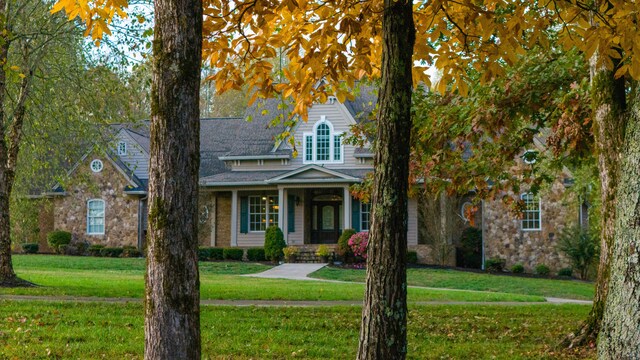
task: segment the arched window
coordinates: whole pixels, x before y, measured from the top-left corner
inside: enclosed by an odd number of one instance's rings
[[[87,202],[87,234],[92,235],[101,235],[105,233],[105,204],[104,200],[98,199],[92,199]]]
[[[335,134],[332,123],[327,121],[325,116],[321,116],[321,119],[316,123],[312,132],[303,134],[304,163],[343,163],[343,159],[342,134]]]

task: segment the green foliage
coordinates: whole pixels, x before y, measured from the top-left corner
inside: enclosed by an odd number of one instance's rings
[[[563,268],[558,271],[558,276],[567,277],[571,277],[573,274],[573,269],[569,267],[570,268]]]
[[[89,255],[97,257],[102,256],[100,251],[106,247],[103,245],[97,244],[93,244],[88,247],[87,251],[89,254]]]
[[[223,258],[223,248],[207,247],[200,247],[198,250],[198,257],[200,261],[222,260]]]
[[[129,246],[123,246],[123,251],[121,255],[121,256],[126,258],[139,257],[142,255],[140,251],[136,248],[138,247],[127,245]]]
[[[247,259],[250,261],[259,262],[264,261],[266,260],[264,248],[251,248],[247,249]]]
[[[458,264],[463,267],[470,268],[480,268],[482,260],[482,230],[475,227],[467,227],[462,232],[459,242],[460,245],[458,249],[461,253],[463,264]]]
[[[47,244],[57,252],[60,252],[59,246],[63,245],[67,245],[71,242],[72,236],[70,232],[57,230],[59,231],[53,231],[47,234]]]
[[[282,250],[286,247],[286,243],[284,240],[284,236],[281,229],[274,225],[267,228],[265,232],[265,244],[264,248],[265,252],[265,257],[269,260],[276,262],[282,259],[284,255]]]
[[[502,272],[504,269],[507,260],[496,257],[494,257],[489,259],[485,260],[485,270],[488,272],[495,273]]]
[[[22,244],[21,245],[22,249],[25,254],[34,254],[38,252],[39,250],[39,244],[37,243],[24,243]]]
[[[319,245],[316,251],[316,255],[320,257],[327,257],[330,255],[330,251],[328,247],[326,245],[322,244],[323,245]]]
[[[298,247],[288,246],[282,249],[285,258],[287,262],[295,262],[296,259],[299,252]]]
[[[407,263],[410,264],[417,264],[418,262],[418,256],[416,251],[408,251],[407,254]]]
[[[550,274],[550,270],[548,266],[544,264],[538,264],[535,268],[535,273],[538,275],[544,276],[548,276]]]
[[[231,260],[240,261],[242,260],[244,254],[244,250],[240,248],[224,248],[223,251],[223,259],[227,260]]]
[[[103,257],[111,257],[116,258],[121,256],[124,250],[120,247],[105,247],[100,250],[100,255]]]
[[[522,264],[518,263],[511,267],[511,272],[515,274],[520,274],[524,273],[524,267]]]
[[[336,250],[338,255],[342,257],[345,262],[354,257],[353,252],[351,248],[348,243],[350,238],[357,233],[354,229],[344,229],[338,240],[337,248]]]
[[[582,228],[578,225],[574,226],[566,229],[560,234],[558,242],[558,249],[568,257],[572,264],[573,269],[577,271],[581,279],[587,279],[591,268],[597,261],[599,257],[599,239],[587,230]]]

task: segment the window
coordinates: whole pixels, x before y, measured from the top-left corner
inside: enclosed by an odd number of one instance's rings
[[[105,204],[104,200],[98,199],[92,199],[87,202],[87,234],[94,235],[101,235],[105,233]]]
[[[360,202],[361,209],[360,207],[361,226],[360,227],[361,231],[369,231],[370,229],[370,223],[371,225],[370,217],[371,207],[369,203]]]
[[[265,231],[268,226],[274,225],[278,225],[278,212],[279,208],[277,196],[249,196],[249,210],[248,214],[249,218],[249,231]]]
[[[117,151],[118,155],[126,155],[127,153],[127,143],[124,141],[120,141],[118,144]]]
[[[525,207],[523,212],[523,216],[521,222],[522,230],[541,230],[541,212],[540,201],[539,197],[531,193],[522,193],[520,198],[524,201]]]
[[[315,125],[312,133],[306,133],[303,135],[304,143],[304,163],[342,163],[343,159],[342,134],[334,134],[333,125],[327,120],[325,116],[321,116],[321,119]]]
[[[103,165],[102,161],[98,159],[94,159],[90,164],[90,166],[91,170],[95,173],[97,173],[103,170]]]

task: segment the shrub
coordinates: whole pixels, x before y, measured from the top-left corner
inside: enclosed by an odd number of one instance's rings
[[[597,238],[579,225],[577,225],[562,231],[559,238],[558,245],[558,249],[568,257],[572,264],[572,268],[576,270],[581,279],[587,279],[589,270],[594,263],[598,260],[599,254],[599,242]]]
[[[244,253],[244,250],[239,248],[224,248],[223,251],[223,259],[228,260],[232,260],[241,261],[243,257]]]
[[[316,251],[316,255],[322,257],[328,257],[330,254],[330,250],[327,246],[323,244],[324,245],[319,245]]]
[[[39,250],[39,244],[37,243],[25,243],[21,245],[22,249],[25,254],[34,254],[38,252]]]
[[[407,254],[407,263],[410,264],[417,264],[418,262],[418,256],[416,251],[408,251]]]
[[[90,245],[87,250],[90,255],[98,257],[98,256],[102,256],[101,254],[101,250],[104,249],[104,245],[94,244],[96,245]]]
[[[269,260],[276,262],[282,259],[284,255],[282,250],[287,246],[284,240],[284,236],[280,228],[274,225],[267,228],[265,232],[265,244],[264,248],[265,252],[265,257]]]
[[[104,257],[113,257],[113,258],[121,256],[123,252],[123,248],[115,247],[105,247],[100,250],[100,255]]]
[[[265,261],[265,252],[264,248],[250,248],[248,249],[247,250],[247,259],[250,261],[260,262],[261,261]]]
[[[462,232],[459,242],[460,246],[458,248],[462,263],[458,265],[467,268],[480,268],[482,261],[482,230],[474,227],[467,227]]]
[[[282,249],[285,259],[289,262],[294,262],[299,251],[297,247],[296,247],[289,246]]]
[[[141,252],[134,246],[129,246],[124,246],[123,249],[121,256],[124,257],[132,258],[135,257],[139,257],[141,256]]]
[[[223,256],[224,249],[223,248],[213,247],[215,248],[211,248],[211,253],[210,251],[211,256],[210,259],[213,260],[223,260],[224,257]]]
[[[337,248],[336,250],[337,254],[343,258],[343,260],[347,261],[349,259],[353,256],[352,250],[348,244],[349,239],[355,234],[358,233],[353,229],[345,229],[342,233],[338,240]]]
[[[550,270],[548,266],[544,264],[538,264],[535,268],[535,272],[537,275],[548,276],[550,272]]]
[[[198,252],[198,260],[201,261],[207,261],[211,260],[211,258],[212,248],[208,247],[199,247]]]
[[[70,232],[64,231],[53,231],[47,234],[47,242],[49,246],[59,253],[60,251],[59,247],[62,245],[68,245],[71,241],[72,236]]]
[[[360,232],[351,236],[348,243],[354,255],[361,258],[366,259],[367,257],[367,249],[369,233],[367,232]]]
[[[65,245],[61,245],[59,248],[59,253],[66,255],[72,255],[76,256],[80,255],[84,255],[89,245],[85,242],[72,242],[72,243]]]
[[[569,267],[570,268],[563,268],[558,271],[558,276],[560,276],[571,277],[573,273],[573,269]]]
[[[506,261],[497,257],[494,257],[489,259],[485,260],[485,270],[489,272],[495,273],[503,271],[506,263]]]
[[[524,267],[522,264],[518,263],[511,267],[511,272],[515,274],[520,274],[524,273]]]

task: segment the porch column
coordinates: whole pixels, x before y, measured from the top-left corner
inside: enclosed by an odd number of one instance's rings
[[[217,216],[217,200],[218,192],[214,193],[211,209],[209,212],[209,216],[210,220],[209,221],[211,225],[210,242],[211,246],[214,247],[216,246],[216,238]]]
[[[238,246],[237,239],[238,212],[238,190],[232,190],[231,205],[231,227],[230,232],[231,246]]]
[[[284,237],[285,242],[288,243],[288,230],[286,222],[286,218],[285,213],[286,215],[285,207],[287,202],[286,199],[286,192],[284,187],[279,187],[278,190],[278,227],[282,230]]]
[[[348,185],[344,187],[343,204],[343,214],[344,218],[343,223],[343,230],[352,228],[351,219],[352,221],[351,212],[352,212],[351,207],[352,202],[351,197],[350,190],[349,192],[349,187]]]

